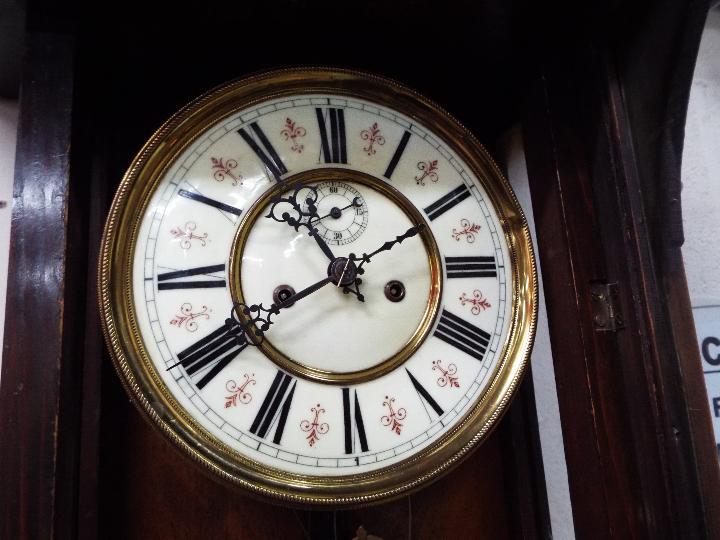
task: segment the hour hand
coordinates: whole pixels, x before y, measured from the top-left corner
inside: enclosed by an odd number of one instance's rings
[[[314,227],[308,223],[309,224],[304,224],[309,230],[308,234],[313,238],[330,261],[332,261],[336,258],[332,252],[327,244],[321,236],[317,228]]]
[[[310,191],[305,197],[304,203],[305,207],[298,201],[303,186],[298,186],[291,195],[284,197],[279,197],[274,200],[271,206],[270,211],[266,216],[276,221],[286,223],[297,231],[302,227],[308,228],[308,235],[313,238],[326,256],[331,261],[335,260],[334,254],[320,234],[317,228],[313,226],[312,221],[314,217],[317,222],[319,217],[316,204],[318,196],[316,187],[310,186],[306,186]],[[291,208],[286,208],[288,204]],[[283,207],[287,210],[282,211]]]

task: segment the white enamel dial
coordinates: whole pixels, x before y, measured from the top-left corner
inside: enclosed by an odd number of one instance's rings
[[[143,220],[135,260],[135,300],[144,339],[163,381],[191,415],[210,432],[241,453],[272,466],[303,474],[334,475],[373,470],[406,458],[447,431],[480,394],[492,373],[508,318],[509,301],[505,270],[508,256],[497,218],[469,170],[424,126],[416,126],[398,112],[382,109],[360,100],[318,95],[272,102],[240,112],[208,130],[191,145],[165,175]],[[350,385],[325,384],[286,373],[254,346],[238,346],[214,335],[230,315],[233,301],[228,280],[232,241],[246,211],[258,197],[284,178],[302,171],[329,166],[359,170],[400,191],[423,214],[444,262],[442,304],[430,334],[405,364],[377,379]],[[432,286],[426,250],[417,236],[379,254],[368,264],[360,287],[365,303],[332,283],[275,316],[265,338],[290,358],[320,370],[348,372],[371,368],[399,350],[418,326]],[[253,222],[243,254],[241,284],[246,302],[271,306],[273,289],[289,283],[297,292],[327,276],[328,259],[306,230],[261,217]],[[402,210],[374,189],[336,179],[335,186],[346,185],[343,199],[362,197],[366,220],[351,245],[330,243],[339,256],[368,253],[415,225]],[[341,115],[345,130],[345,164],[329,140],[331,158],[325,158],[317,111],[329,122]],[[407,294],[401,302],[388,301],[383,288],[391,279],[403,282]],[[360,136],[375,123],[385,142],[381,146]],[[331,181],[318,186],[324,198],[330,198]]]
[[[432,122],[429,126],[392,107],[363,97],[323,90],[254,99],[201,127],[161,166],[133,229],[130,292],[135,327],[154,381],[192,427],[253,467],[322,482],[334,477],[369,474],[399,466],[443,441],[470,416],[498,378],[514,329],[513,263],[506,227],[477,171]]]

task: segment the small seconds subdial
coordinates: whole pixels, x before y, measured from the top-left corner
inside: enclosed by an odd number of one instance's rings
[[[366,230],[368,219],[368,210],[365,200],[358,190],[346,183],[337,181],[321,182],[316,187],[318,196],[317,203],[319,219],[313,222],[320,234],[328,244],[339,245],[349,244],[357,239]]]

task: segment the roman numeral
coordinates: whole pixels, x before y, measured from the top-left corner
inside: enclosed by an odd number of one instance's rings
[[[218,201],[202,195],[198,193],[189,191],[182,188],[178,193],[179,196],[199,202],[216,208],[222,211],[230,213],[240,217],[242,210],[227,204]]]
[[[199,380],[195,384],[200,390],[219,373],[248,345],[244,333],[239,326],[227,322],[223,326],[193,344],[181,352],[177,354],[178,363],[167,369],[182,365],[189,376],[200,376]]]
[[[431,221],[435,219],[455,206],[470,196],[470,192],[466,185],[462,184],[424,209],[425,212]]]
[[[438,325],[434,333],[435,336],[478,360],[482,361],[490,340],[490,334],[455,315],[443,309]]]
[[[322,108],[316,108],[316,113],[321,139],[321,155],[325,163],[347,163],[346,142],[346,136],[344,116],[344,110],[337,108],[326,108],[328,122],[326,122],[326,115]]]
[[[369,449],[363,419],[356,391],[352,392],[353,395],[351,400],[351,393],[350,388],[342,388],[344,418],[345,454],[354,454],[354,449],[355,433],[359,442],[361,451],[366,453]]]
[[[492,277],[497,277],[495,257],[491,256],[472,256],[470,257],[445,257],[446,269],[448,278]]]
[[[241,128],[237,131],[271,173],[276,181],[280,181],[282,175],[286,174],[288,171],[284,164],[264,133],[255,121],[249,124],[250,133],[245,128]]]
[[[226,287],[226,279],[211,275],[211,274],[225,271],[225,264],[207,266],[157,274],[158,290],[185,289],[208,288],[222,288]],[[210,280],[183,280],[182,278],[193,277],[192,276],[203,275],[213,278]]]
[[[406,371],[419,397],[421,397],[435,412],[438,416],[442,416],[444,413],[444,411],[437,402],[423,386],[417,380],[406,367]],[[426,409],[427,412],[427,406]]]
[[[262,438],[266,438],[274,424],[275,428],[272,440],[274,444],[280,444],[296,386],[296,381],[289,375],[279,370],[278,371],[269,390],[250,428],[250,432]]]
[[[410,131],[405,131],[388,165],[384,175],[388,179],[390,179],[406,147],[411,135]]]

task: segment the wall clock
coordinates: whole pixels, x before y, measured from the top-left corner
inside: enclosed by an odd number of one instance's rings
[[[430,101],[393,81],[345,69],[291,69],[266,73],[224,85],[197,99],[168,120],[149,140],[131,164],[117,192],[106,225],[100,260],[100,300],[105,335],[120,378],[136,405],[174,444],[208,471],[255,494],[294,503],[318,505],[358,505],[400,496],[433,480],[461,461],[497,424],[518,385],[531,348],[537,307],[535,266],[527,225],[511,188],[485,150],[462,125]]]

